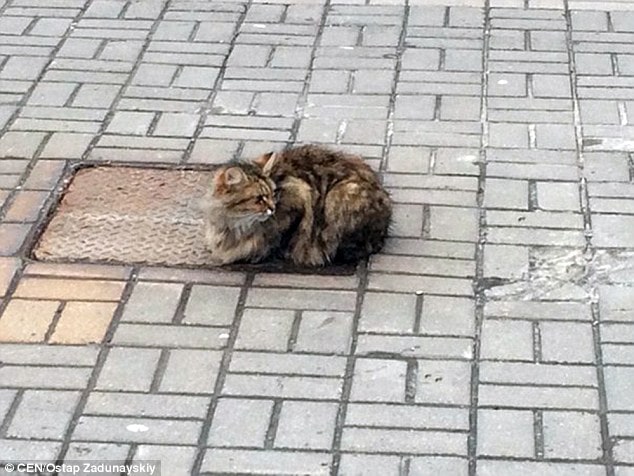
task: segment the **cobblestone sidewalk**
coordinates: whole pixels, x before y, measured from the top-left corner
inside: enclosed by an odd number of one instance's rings
[[[634,475],[634,127],[634,3],[623,2],[491,0],[387,1],[247,1],[131,0],[0,0],[0,297],[0,461],[86,459],[125,462],[162,459],[163,476],[197,474],[431,475]],[[28,259],[41,227],[76,163],[116,162],[146,166],[204,166],[301,142],[322,142],[363,154],[380,172],[396,203],[394,233],[386,250],[352,276],[315,276],[116,265],[45,263]]]

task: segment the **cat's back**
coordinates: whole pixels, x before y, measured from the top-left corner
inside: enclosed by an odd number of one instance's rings
[[[374,182],[378,182],[378,177],[372,170],[360,157],[327,148],[322,146],[310,145],[305,145],[289,149],[281,153],[276,168],[276,174],[280,176],[289,176],[307,179],[312,182],[316,179],[331,181],[339,181],[348,179]]]

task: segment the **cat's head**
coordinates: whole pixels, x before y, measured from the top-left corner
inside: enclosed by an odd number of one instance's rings
[[[244,220],[252,222],[264,221],[273,215],[276,209],[275,198],[276,187],[273,181],[266,175],[261,167],[253,163],[243,162],[232,162],[217,169],[213,177],[212,194],[214,200],[222,205],[226,216],[239,220]]]

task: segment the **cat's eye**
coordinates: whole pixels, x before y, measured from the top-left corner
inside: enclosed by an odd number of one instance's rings
[[[256,197],[256,202],[259,203],[264,203],[265,199],[265,197],[264,195],[260,195]]]

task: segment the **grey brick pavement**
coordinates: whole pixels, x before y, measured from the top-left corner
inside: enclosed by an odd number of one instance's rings
[[[516,475],[632,475],[634,471],[634,137],[634,14],[631,3],[576,0],[415,0],[202,1],[0,0],[0,297],[0,460],[162,460],[163,474]],[[385,252],[350,276],[287,275],[99,265],[31,264],[27,253],[70,170],[77,162],[175,166],[205,166],[300,142],[324,143],[362,154],[381,174],[395,201],[395,225]],[[76,302],[83,302],[84,321],[62,325]],[[100,324],[92,304],[115,310],[112,321]],[[72,332],[100,335],[91,346]]]

